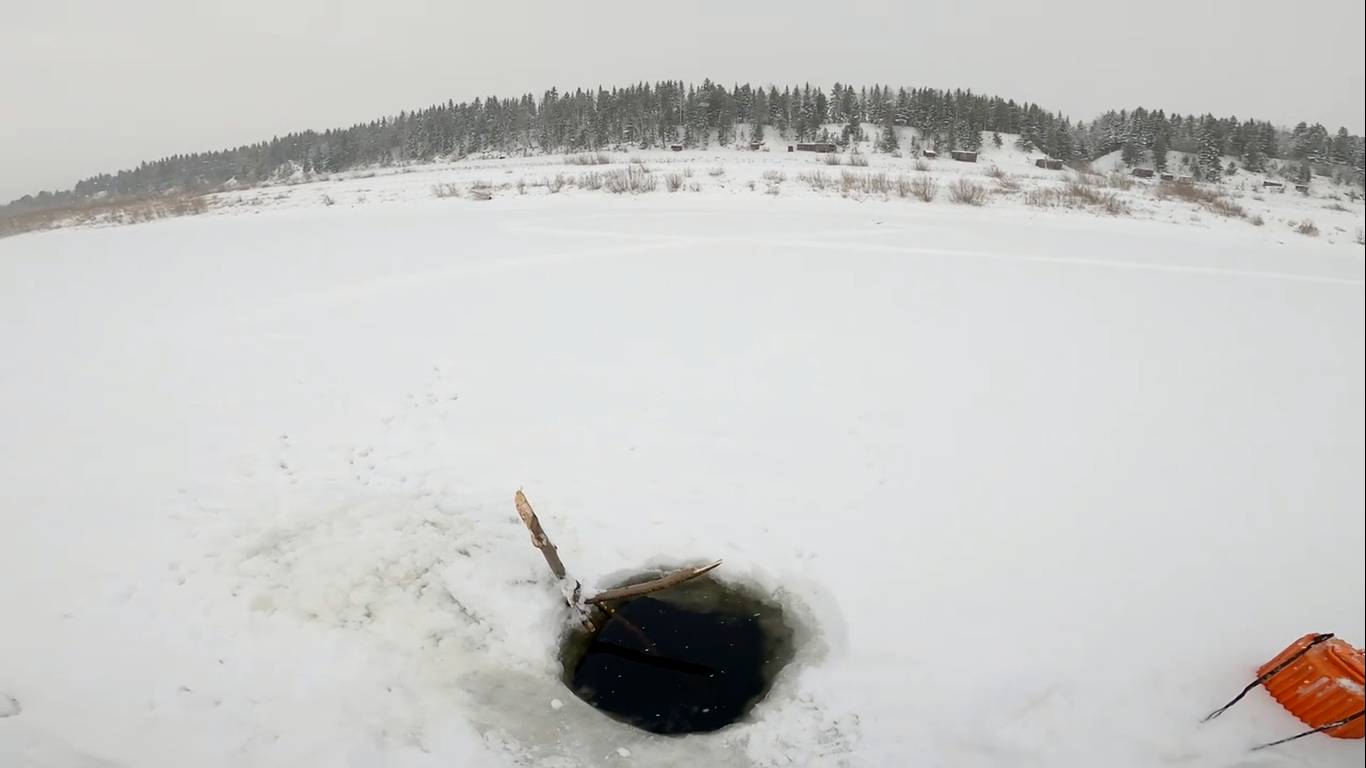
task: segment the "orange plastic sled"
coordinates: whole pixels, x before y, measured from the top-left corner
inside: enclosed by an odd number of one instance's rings
[[[1362,711],[1366,688],[1366,660],[1361,649],[1355,649],[1348,642],[1335,638],[1314,642],[1321,636],[1310,634],[1297,640],[1257,670],[1260,678],[1269,675],[1262,683],[1268,692],[1287,710],[1311,728],[1317,728],[1346,719]],[[1366,720],[1359,718],[1323,732],[1336,738],[1361,739],[1366,733]],[[1299,653],[1303,654],[1278,671],[1274,670]]]

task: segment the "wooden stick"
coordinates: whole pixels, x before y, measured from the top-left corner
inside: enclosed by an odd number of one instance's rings
[[[639,640],[642,644],[643,649],[646,653],[655,646],[643,630],[618,613],[608,604],[596,604],[591,607],[605,618],[601,623],[604,627],[608,620],[615,619],[620,626]]]
[[[520,518],[531,534],[532,545],[540,550],[553,574],[563,587],[572,581],[572,593],[566,589],[564,593],[566,602],[586,631],[594,633],[599,625],[594,614],[598,606],[591,606],[586,609],[584,605],[579,603],[580,585],[578,581],[570,579],[555,547],[543,529],[538,518],[523,493],[519,488],[515,495],[515,505]]]
[[[585,602],[592,605],[640,596],[672,587],[703,575],[720,566],[723,562],[719,560],[708,565],[678,570],[653,580],[629,586],[606,590],[588,598]]]
[[[536,515],[521,489],[515,493],[515,505],[520,518],[530,532],[532,545],[540,550],[555,577],[562,580],[566,578],[566,570],[558,555],[557,550],[543,529]]]

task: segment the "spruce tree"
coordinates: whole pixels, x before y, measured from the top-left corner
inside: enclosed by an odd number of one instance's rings
[[[842,130],[840,137],[840,143],[847,145],[860,141],[862,137],[861,123],[857,108],[849,114],[849,120]]]
[[[722,146],[729,146],[735,139],[735,127],[737,120],[737,101],[721,87],[716,89],[716,98],[719,102],[716,125],[718,137],[718,143]]]
[[[1217,133],[1216,121],[1211,118],[1203,121],[1200,127],[1198,142],[1198,166],[1202,179],[1213,182],[1219,182],[1222,177],[1221,159],[1222,155],[1219,137]]]
[[[1169,139],[1167,133],[1164,131],[1156,134],[1153,141],[1152,150],[1152,159],[1154,168],[1159,172],[1165,172],[1168,167]]]
[[[879,143],[879,149],[884,152],[889,153],[896,151],[899,147],[899,142],[895,128],[895,115],[891,110],[887,110],[884,117],[882,133]]]
[[[777,92],[776,87],[771,87],[769,97],[770,118],[767,123],[779,131],[779,136],[785,138],[785,132],[789,129],[788,114],[790,103],[790,93],[786,89],[781,95]]]
[[[1121,148],[1121,158],[1122,162],[1131,167],[1141,164],[1144,158],[1144,151],[1137,134],[1133,132],[1130,132],[1125,135]]]
[[[956,149],[976,152],[980,150],[981,144],[980,132],[967,119],[961,119],[956,123],[954,144]]]

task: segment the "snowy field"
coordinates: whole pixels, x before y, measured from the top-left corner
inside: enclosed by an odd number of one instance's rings
[[[1131,218],[1038,209],[1001,199],[983,208],[823,195],[787,178],[778,194],[762,194],[764,165],[811,161],[758,154],[716,176],[693,160],[700,191],[641,195],[504,190],[485,202],[431,197],[432,184],[553,176],[555,167],[461,166],[231,194],[209,215],[125,227],[79,228],[0,239],[0,767],[455,766],[1361,766],[1363,744],[1315,737],[1254,754],[1247,748],[1303,728],[1260,691],[1213,724],[1197,725],[1289,641],[1314,630],[1366,641],[1363,508],[1363,256],[1349,234],[1361,208],[1316,214],[1323,237],[1302,237],[1286,225],[1325,200],[1287,194],[1268,201],[1262,228],[1155,201]],[[511,504],[515,489],[525,488],[575,576],[596,586],[643,567],[725,558],[720,575],[775,593],[798,623],[799,654],[749,720],[708,736],[655,737],[605,719],[560,684],[555,654],[566,613]]]

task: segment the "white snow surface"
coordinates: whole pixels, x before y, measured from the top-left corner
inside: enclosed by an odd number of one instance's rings
[[[981,209],[803,194],[733,194],[695,162],[703,193],[498,195],[490,202],[430,198],[432,178],[492,171],[442,169],[287,188],[289,199],[136,226],[72,229],[0,239],[0,715],[0,766],[881,766],[1357,766],[1363,744],[1316,737],[1255,754],[1247,748],[1303,728],[1260,690],[1210,725],[1197,720],[1238,691],[1263,662],[1304,632],[1333,631],[1357,644],[1363,639],[1363,261],[1359,246],[1239,223],[1172,224],[1188,214],[1121,219],[993,204]],[[563,688],[555,655],[567,612],[511,505],[524,488],[573,573],[591,588],[646,567],[725,558],[718,575],[765,590],[785,605],[798,631],[799,654],[747,720],[716,733],[668,739],[611,722]],[[780,161],[755,153],[753,175]]]

